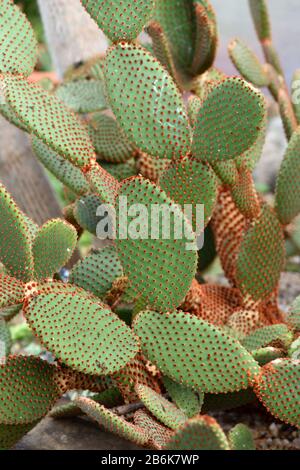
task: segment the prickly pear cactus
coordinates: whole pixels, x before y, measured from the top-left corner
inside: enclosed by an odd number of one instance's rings
[[[105,57],[96,57],[69,70],[61,83],[44,86],[29,79],[37,60],[37,44],[30,22],[12,0],[0,1],[0,114],[30,136],[37,159],[64,186],[65,219],[48,220],[41,228],[22,211],[2,183],[0,189],[0,448],[10,448],[40,421],[67,390],[93,391],[93,398],[79,396],[71,403],[53,409],[51,416],[59,419],[84,413],[100,425],[139,446],[162,450],[252,450],[256,447],[250,430],[238,422],[227,435],[210,413],[260,402],[274,417],[299,428],[299,340],[300,318],[299,297],[284,316],[278,304],[279,279],[286,262],[285,241],[297,240],[295,229],[300,211],[299,106],[291,102],[280,61],[273,44],[267,4],[264,0],[249,0],[249,8],[265,56],[265,64],[239,39],[232,40],[228,53],[242,77],[229,77],[213,66],[218,44],[217,18],[209,0],[81,0],[82,5],[111,42]],[[259,88],[268,87],[279,108],[289,142],[277,180],[275,199],[271,204],[256,189],[252,173],[263,149],[267,125],[266,100]],[[21,311],[36,338],[53,357],[53,364],[36,356],[11,355],[10,321]],[[205,272],[217,256],[231,286],[206,283]],[[79,251],[86,232],[101,239],[102,248],[86,249],[83,257]],[[144,29],[152,41],[144,45],[139,36]]]

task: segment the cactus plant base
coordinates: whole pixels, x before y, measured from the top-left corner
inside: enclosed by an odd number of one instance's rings
[[[14,447],[18,450],[36,450],[42,448],[46,450],[115,450],[119,451],[139,449],[136,445],[108,432],[91,422],[81,418],[70,418],[59,420],[55,420],[51,418],[45,418]],[[211,415],[218,421],[226,433],[238,422],[242,422],[250,427],[253,433],[257,450],[300,450],[300,431],[270,419],[263,409],[258,409],[254,406],[247,406],[236,410],[223,412],[216,412]],[[60,403],[66,403],[65,400]]]

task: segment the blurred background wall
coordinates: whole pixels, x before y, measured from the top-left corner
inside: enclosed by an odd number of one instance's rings
[[[211,0],[217,14],[219,30],[221,37],[218,55],[217,65],[229,74],[236,73],[228,57],[227,46],[231,39],[237,36],[244,40],[262,57],[260,47],[255,32],[249,12],[248,4],[248,0]],[[296,68],[300,68],[300,0],[268,0],[269,9],[273,28],[273,34],[274,42],[279,52],[289,82],[291,81],[293,73]]]

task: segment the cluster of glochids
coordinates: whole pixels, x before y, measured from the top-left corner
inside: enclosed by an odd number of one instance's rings
[[[67,203],[64,220],[51,220],[40,228],[19,209],[4,187],[0,186],[0,263],[0,337],[6,357],[0,366],[0,448],[10,447],[42,419],[66,391],[77,389],[95,393],[52,411],[53,418],[85,413],[100,424],[139,445],[160,449],[254,449],[251,431],[239,423],[227,436],[209,413],[217,409],[226,410],[259,400],[274,417],[299,428],[300,368],[300,308],[297,300],[285,316],[278,307],[278,284],[286,259],[285,240],[300,210],[300,134],[298,130],[300,107],[292,106],[279,60],[272,44],[268,14],[264,0],[250,0],[250,8],[267,62],[262,66],[252,52],[237,39],[230,46],[230,55],[245,79],[228,77],[213,67],[217,44],[216,16],[208,0],[82,0],[82,4],[112,42],[105,58],[97,58],[69,70],[63,83],[56,87],[48,80],[34,85],[28,78],[35,66],[38,48],[30,24],[12,0],[2,0],[0,8],[0,54],[1,114],[31,136],[33,148],[38,160],[64,184]],[[166,204],[176,212],[183,204],[205,204],[205,243],[202,251],[186,250],[186,243],[196,243],[195,220],[185,221],[188,231],[182,240],[162,237],[162,226],[156,240],[117,239],[110,247],[92,252],[72,268],[68,282],[59,281],[58,271],[68,262],[84,229],[95,235],[98,219],[95,212],[101,202],[117,206],[121,196],[127,196],[128,204]],[[266,106],[263,94],[251,84],[268,87],[279,104],[289,143],[278,178],[274,207],[269,206],[257,192],[251,174],[262,152],[266,128]],[[52,365],[38,357],[12,356],[8,322],[21,311],[43,347],[57,359]],[[231,287],[199,283],[199,275],[211,262],[217,253]],[[136,411],[121,417],[115,407],[124,404],[137,404]],[[145,26],[152,41],[142,46],[136,38]]]

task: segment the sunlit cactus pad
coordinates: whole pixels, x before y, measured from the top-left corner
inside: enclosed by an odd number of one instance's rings
[[[21,303],[25,295],[25,288],[24,283],[8,275],[0,274],[0,308],[18,304]]]
[[[271,295],[278,284],[280,274],[284,266],[284,254],[283,235],[282,228],[272,209],[265,205],[262,209],[261,214],[255,221],[252,227],[250,227],[240,246],[237,261],[237,281],[242,292],[249,295],[255,300],[262,300]]]
[[[90,113],[103,110],[107,107],[103,89],[103,85],[100,80],[93,80],[83,79],[72,82],[68,82],[58,87],[56,91],[56,96],[68,106],[72,110],[79,113]]]
[[[105,375],[115,372],[125,366],[136,354],[138,350],[137,340],[129,328],[106,306],[78,295],[55,293],[57,294],[40,294],[29,299],[25,309],[25,315],[30,325],[46,347],[60,358],[63,363],[76,370],[81,372],[99,375]]]
[[[276,211],[281,222],[285,225],[289,224],[298,215],[300,208],[300,167],[298,158],[300,147],[300,131],[298,130],[293,135],[286,152],[285,157],[281,166],[277,181],[276,194]]]
[[[148,387],[141,385],[137,385],[136,389],[138,396],[143,403],[150,412],[162,423],[170,428],[175,430],[179,427],[184,424],[187,419],[187,416],[173,404],[159,394],[152,390]]]
[[[152,311],[140,312],[134,323],[134,328],[141,341],[141,345],[144,355],[166,375],[176,381],[198,391],[217,393],[241,390],[247,388],[249,384],[249,379],[259,372],[259,367],[252,357],[238,342],[207,322],[196,318],[187,313],[178,311],[162,315]],[[233,362],[236,368],[230,367]],[[217,355],[218,361],[213,360]],[[190,351],[186,355],[185,351]]]
[[[10,105],[18,118],[25,124],[29,131],[35,135],[56,152],[78,166],[82,166],[89,165],[90,161],[95,158],[94,150],[89,138],[88,133],[86,128],[74,114],[56,97],[50,94],[37,84],[31,83],[23,78],[22,76],[5,74],[0,76],[0,82],[5,91],[4,94],[6,102]]]
[[[104,297],[113,287],[114,282],[116,281],[124,275],[121,263],[114,247],[107,247],[102,250],[96,251],[92,253],[83,260],[78,262],[71,272],[70,281],[88,291],[90,291],[100,298]]]
[[[113,42],[119,41],[123,39],[128,40],[132,40],[136,38],[150,17],[154,6],[154,0],[85,0],[81,0],[83,5],[98,25]]]
[[[208,416],[199,416],[188,421],[175,433],[165,447],[165,449],[170,450],[229,450],[229,445],[226,436],[217,422],[212,418]]]
[[[85,413],[102,426],[109,431],[114,433],[126,439],[131,440],[137,444],[144,445],[148,442],[149,438],[147,433],[140,428],[127,421],[122,417],[119,417],[109,410],[93,401],[87,398],[78,398],[76,401],[77,404],[82,410]]]
[[[55,220],[51,220],[41,227],[35,237],[32,248],[34,260],[35,278],[40,279],[51,277],[65,265],[71,257],[77,242],[77,234],[74,227],[62,220],[57,219]]]
[[[170,439],[172,437],[173,433],[170,429],[166,427],[161,424],[151,416],[151,414],[146,411],[142,409],[136,412],[134,416],[134,424],[138,427],[142,429],[148,434],[149,438],[149,445],[154,448],[160,450],[165,446]]]
[[[0,229],[1,242],[0,245],[0,259],[6,268],[9,274],[16,278],[24,281],[28,281],[32,278],[33,270],[33,259],[31,251],[31,247],[30,236],[25,217],[15,203],[11,196],[6,190],[3,185],[0,185],[0,216],[2,221]]]
[[[80,195],[88,192],[89,186],[85,177],[81,171],[70,162],[62,157],[37,138],[35,136],[32,141],[32,146],[35,154],[41,163],[60,181],[71,190],[75,193]]]
[[[61,394],[57,381],[55,377],[56,371],[56,367],[36,357],[14,356],[10,356],[5,363],[0,365],[0,407],[1,411],[0,418],[0,423],[9,425],[28,424],[42,418],[50,409]]]
[[[190,148],[191,136],[187,115],[183,100],[174,82],[163,66],[146,50],[129,43],[121,43],[109,49],[105,64],[105,76],[109,102],[120,124],[129,140],[146,153],[164,158],[169,158],[187,154]],[[143,119],[139,119],[140,113],[144,114]]]
[[[201,232],[210,220],[216,203],[218,186],[217,179],[212,169],[205,163],[190,159],[185,159],[172,164],[167,169],[159,180],[159,185],[168,195],[172,199],[183,208],[185,204],[190,204],[193,208],[193,225],[194,231]],[[203,211],[203,220],[201,212],[201,221],[196,219],[196,212],[198,204],[199,216],[202,209]],[[204,206],[201,209],[200,205]]]
[[[0,57],[0,72],[19,73],[28,76],[33,72],[37,59],[37,42],[32,28],[28,20],[17,5],[14,4],[13,0],[2,0],[1,3],[0,28],[0,48],[1,52]]]
[[[200,414],[204,399],[204,394],[200,391],[197,393],[189,388],[184,386],[179,383],[172,380],[167,377],[163,377],[163,381],[165,388],[175,404],[183,411],[185,415],[191,418],[199,414]]]
[[[172,200],[167,197],[166,193],[152,183],[140,177],[125,180],[121,187],[118,200],[126,195],[128,207],[133,203],[143,204],[146,210],[139,217],[142,229],[144,233],[142,239],[137,240],[124,232],[124,227],[117,227],[117,235],[116,244],[119,256],[129,283],[128,287],[133,299],[142,297],[146,304],[163,311],[179,306],[189,288],[196,269],[197,253],[195,249],[195,237],[190,226],[179,209]],[[151,204],[171,208],[174,212],[170,215],[170,220],[180,221],[185,222],[186,229],[181,238],[177,238],[172,223],[169,235],[164,239],[161,218],[157,219],[159,224],[155,224],[155,219],[151,215]],[[185,248],[190,244],[191,250]]]
[[[229,52],[232,60],[237,68],[245,79],[251,82],[256,86],[261,87],[268,86],[269,82],[269,78],[267,72],[259,61],[259,60],[249,47],[240,40],[236,39],[231,42],[229,48]]]
[[[194,132],[193,151],[195,155],[198,159],[206,160],[210,162],[234,159],[238,157],[252,146],[257,139],[264,122],[265,110],[265,104],[264,97],[253,87],[246,82],[238,78],[228,78],[211,88],[201,107],[196,119]]]
[[[300,394],[300,361],[289,359],[278,359],[265,366],[260,373],[255,379],[255,391],[258,397],[267,409],[276,417],[285,422],[300,428],[299,398]]]
[[[115,119],[105,114],[97,113],[94,114],[89,122],[89,133],[99,159],[106,162],[113,163],[123,163],[132,158],[135,152],[135,146],[128,142],[122,131],[115,120]]]

